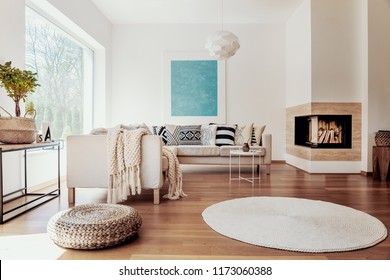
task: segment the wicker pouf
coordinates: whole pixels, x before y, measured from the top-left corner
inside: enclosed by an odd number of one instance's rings
[[[113,204],[86,204],[62,211],[54,215],[48,222],[47,229],[49,236],[57,245],[67,248],[80,249],[98,249],[116,245],[130,239],[136,235],[142,223],[141,217],[136,209],[128,206]]]

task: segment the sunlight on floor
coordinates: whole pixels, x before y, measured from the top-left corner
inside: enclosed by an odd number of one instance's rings
[[[42,233],[40,234],[19,235],[11,236],[4,236],[0,237],[0,260],[52,260],[59,259],[60,257],[66,250],[54,244],[46,233]]]

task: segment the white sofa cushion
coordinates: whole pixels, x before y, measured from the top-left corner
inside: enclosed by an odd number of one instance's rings
[[[177,147],[179,146],[166,146],[163,148],[166,148],[173,152],[176,156],[177,154]]]
[[[252,131],[253,123],[250,124],[242,125],[238,125],[235,132],[235,145],[241,145],[241,146],[245,143],[251,144],[252,135]]]
[[[220,154],[220,147],[216,146],[204,146],[198,145],[200,146],[192,145],[179,145],[181,146],[177,146],[177,155],[180,156],[219,156]]]
[[[216,133],[217,125],[202,125],[201,128],[202,139],[201,140],[201,145],[210,146],[214,146],[215,144]]]
[[[168,170],[168,158],[164,156],[162,158],[162,171],[164,171],[164,172]]]

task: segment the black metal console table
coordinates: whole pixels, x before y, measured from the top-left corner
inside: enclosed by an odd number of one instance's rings
[[[60,194],[60,142],[41,142],[43,143],[23,144],[0,144],[0,197],[1,201],[0,206],[0,225],[10,220],[19,216],[24,213],[37,207],[59,196]],[[55,189],[44,193],[31,192],[27,191],[29,187],[27,181],[27,151],[34,150],[45,150],[47,149],[57,150],[57,185]],[[3,169],[3,153],[16,152],[18,151],[24,151],[24,187],[6,194],[4,194]],[[26,199],[21,203],[13,207],[9,209],[5,209],[5,205],[13,201],[24,198],[30,197],[34,195],[34,199],[30,200]],[[12,212],[15,215],[11,215]]]

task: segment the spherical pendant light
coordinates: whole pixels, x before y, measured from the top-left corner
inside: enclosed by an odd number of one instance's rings
[[[225,30],[217,31],[208,37],[205,47],[209,52],[210,56],[211,56],[219,60],[223,60],[227,59],[235,54],[240,47],[239,41],[237,36],[230,32]]]

